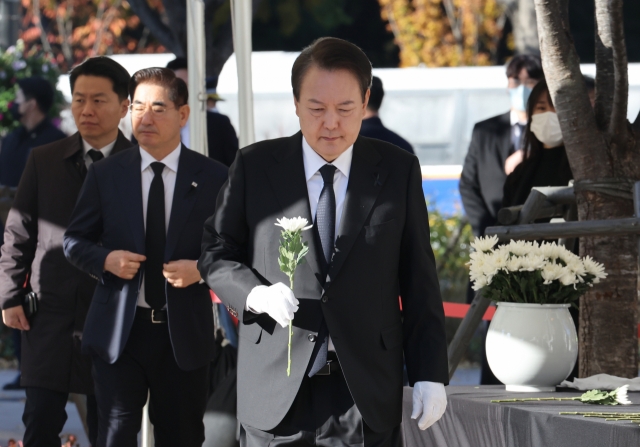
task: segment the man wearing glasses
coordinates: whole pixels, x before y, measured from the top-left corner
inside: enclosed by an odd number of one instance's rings
[[[136,447],[143,406],[150,395],[150,417],[158,445],[201,446],[204,440],[203,418],[207,396],[208,365],[213,355],[213,319],[208,288],[201,280],[195,263],[199,256],[204,222],[215,210],[215,199],[227,176],[227,167],[189,149],[180,142],[180,131],[189,117],[187,85],[166,68],[148,68],[134,73],[129,86],[133,132],[140,146],[90,168],[65,237],[65,254],[70,262],[99,280],[87,318],[82,346],[93,358],[99,418],[98,446]]]

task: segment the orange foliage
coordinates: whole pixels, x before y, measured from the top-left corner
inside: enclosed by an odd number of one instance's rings
[[[496,0],[379,0],[382,18],[388,22],[388,27],[394,34],[396,43],[400,49],[400,66],[415,66],[423,64],[429,66],[489,65],[493,63],[499,40],[502,35],[502,27],[499,22],[503,12]]]
[[[144,48],[139,48],[139,40],[135,37],[140,35],[144,26],[139,19],[132,11],[126,0],[40,0],[40,15],[46,34],[46,39],[50,46],[56,60],[65,70],[91,56],[98,55],[137,52],[152,53],[166,50],[151,38],[145,43]],[[33,0],[22,0],[21,2],[25,10],[21,35],[27,47],[42,46],[40,29],[38,25],[37,14],[33,9]],[[159,11],[163,10],[161,0],[149,0],[150,4]]]

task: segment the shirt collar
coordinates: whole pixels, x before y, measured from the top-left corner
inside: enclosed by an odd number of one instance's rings
[[[328,163],[318,153],[314,151],[303,136],[302,144],[303,150],[303,159],[305,170],[306,181],[308,182],[315,173],[323,166]],[[338,169],[348,179],[350,170],[353,153],[353,145],[352,145],[340,155],[340,156],[330,163]]]
[[[105,158],[109,156],[116,143],[117,139],[112,141],[112,142],[101,148],[95,148],[88,143],[87,141],[82,138],[83,150],[83,155],[87,155],[88,152],[92,149],[99,150],[97,151],[103,152],[102,153]]]
[[[142,158],[141,165],[141,171],[143,171],[149,167],[151,163],[158,161],[164,164],[168,168],[177,173],[182,144],[181,142],[175,149],[162,160],[156,160],[154,157],[141,147],[139,149]]]
[[[526,125],[526,123],[520,123],[518,111],[512,110],[510,112],[510,120],[511,126],[518,124]]]

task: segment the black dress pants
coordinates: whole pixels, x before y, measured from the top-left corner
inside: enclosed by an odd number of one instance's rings
[[[99,420],[97,447],[137,447],[137,435],[141,428],[142,410],[150,395],[149,418],[154,427],[155,446],[200,447],[204,440],[204,429],[203,418],[207,402],[208,380],[208,364],[193,371],[183,371],[177,366],[170,340],[167,323],[153,323],[148,320],[136,319],[123,353],[113,365],[94,355],[93,367]]]
[[[22,419],[25,425],[24,446],[59,447],[61,443],[60,435],[67,419],[67,414],[65,408],[70,394],[44,388],[34,387],[27,387],[25,408]],[[96,446],[97,428],[97,406],[95,396],[89,395],[87,399],[87,423],[89,430],[89,440],[92,446]]]
[[[383,433],[377,433],[370,429],[364,421],[352,398],[341,370],[325,376],[305,377],[291,408],[279,425],[272,430],[264,431],[242,424],[240,439],[240,447],[306,447],[310,446],[325,447],[399,447],[401,443],[400,426]]]

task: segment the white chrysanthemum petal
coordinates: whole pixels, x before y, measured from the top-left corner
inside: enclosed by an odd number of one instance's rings
[[[631,402],[628,398],[628,391],[629,385],[627,384],[622,386],[615,390],[616,391],[616,395],[615,399],[619,404],[623,405],[627,405],[631,404]]]
[[[284,230],[293,232],[296,231],[304,231],[312,228],[313,225],[307,226],[308,222],[306,218],[299,217],[289,218],[284,217],[277,220],[276,226],[281,226]]]
[[[494,235],[495,236],[478,237],[473,240],[470,244],[472,248],[474,248],[478,252],[486,252],[492,249],[496,245],[498,241],[498,237]]]

